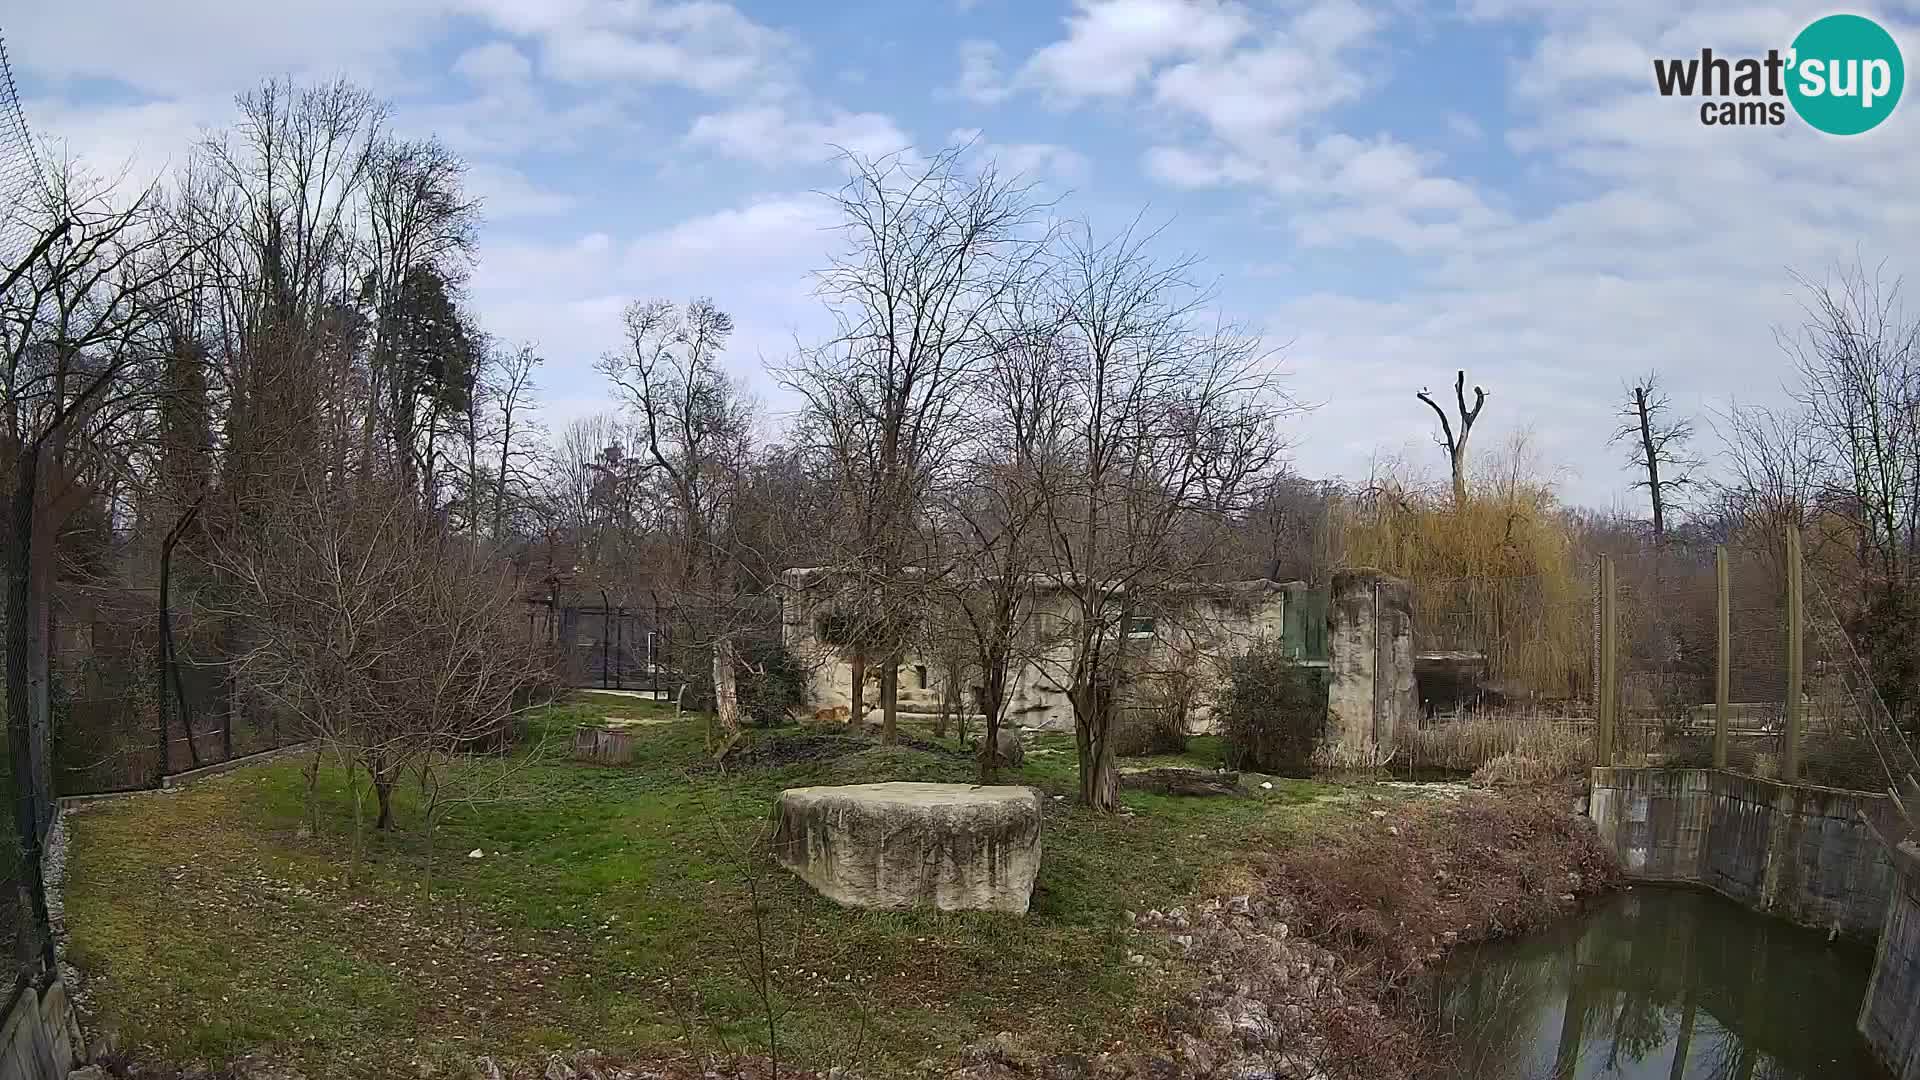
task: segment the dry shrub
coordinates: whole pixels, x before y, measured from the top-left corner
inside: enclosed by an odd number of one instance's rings
[[[1131,715],[1124,715],[1114,734],[1115,754],[1126,757],[1182,754],[1186,749],[1188,736],[1185,730],[1182,715],[1174,710],[1156,707],[1138,710]]]
[[[1568,912],[1568,898],[1616,885],[1619,870],[1588,821],[1571,811],[1569,791],[1549,789],[1447,800],[1422,801],[1394,807],[1384,817],[1353,824],[1317,844],[1273,855],[1262,870],[1272,894],[1291,900],[1301,919],[1298,929],[1372,975],[1381,994],[1394,992],[1448,946],[1531,931]]]
[[[1588,765],[1593,757],[1591,726],[1534,716],[1506,713],[1479,713],[1460,720],[1419,729],[1402,729],[1397,735],[1399,758],[1417,768],[1431,768],[1471,774],[1497,759],[1510,756],[1535,762],[1548,779],[1574,775]]]
[[[1422,647],[1485,651],[1491,671],[1507,686],[1559,698],[1580,692],[1586,682],[1591,633],[1591,581],[1578,564],[1575,537],[1565,511],[1554,495],[1551,471],[1543,468],[1523,435],[1483,459],[1470,478],[1468,499],[1457,506],[1448,487],[1424,483],[1404,469],[1391,471],[1354,496],[1335,501],[1329,512],[1337,558],[1343,565],[1376,567],[1411,581]]]
[[[1473,783],[1484,786],[1528,786],[1558,779],[1567,774],[1555,770],[1552,765],[1529,756],[1508,752],[1492,759],[1474,771],[1471,778]]]

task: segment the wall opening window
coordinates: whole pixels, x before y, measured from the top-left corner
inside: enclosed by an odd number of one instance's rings
[[[1137,615],[1129,618],[1127,622],[1126,633],[1128,637],[1153,637],[1156,631],[1155,619],[1151,616],[1141,616]]]

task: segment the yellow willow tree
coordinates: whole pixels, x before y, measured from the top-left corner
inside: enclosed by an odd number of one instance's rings
[[[1485,652],[1493,676],[1520,689],[1550,696],[1575,694],[1585,681],[1590,631],[1590,584],[1578,554],[1573,524],[1522,433],[1473,474],[1461,500],[1450,491],[1395,470],[1376,477],[1366,488],[1335,500],[1330,512],[1336,561],[1347,566],[1372,566],[1411,581],[1422,647]]]

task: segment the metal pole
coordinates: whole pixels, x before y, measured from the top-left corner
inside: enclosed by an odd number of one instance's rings
[[[1717,624],[1716,702],[1712,765],[1717,769],[1726,769],[1728,761],[1728,742],[1730,698],[1730,588],[1728,554],[1726,547],[1722,544],[1716,548]]]
[[[1801,744],[1804,732],[1802,623],[1803,613],[1801,536],[1797,526],[1789,526],[1786,535],[1787,560],[1786,725],[1786,745],[1783,753],[1782,778],[1790,782],[1797,781],[1800,775]]]
[[[616,652],[620,653],[614,668],[614,685],[616,689],[623,689],[621,678],[621,669],[624,665],[624,605],[622,605],[616,615],[615,624]]]
[[[602,666],[601,675],[602,689],[608,688],[608,672],[609,650],[611,635],[611,609],[610,600],[605,589],[601,589],[603,604],[602,609],[603,617],[602,648]]]
[[[1615,569],[1611,556],[1601,556],[1601,636],[1600,677],[1596,764],[1604,768],[1612,766],[1618,703],[1617,654],[1617,609]]]

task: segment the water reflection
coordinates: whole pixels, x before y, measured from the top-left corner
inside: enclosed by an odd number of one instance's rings
[[[1637,888],[1547,932],[1461,952],[1438,975],[1430,989],[1434,1022],[1453,1036],[1460,1051],[1457,1077],[1493,1080],[1583,1080],[1594,1077],[1737,1080],[1797,1080],[1801,1078],[1882,1078],[1853,1027],[1870,972],[1872,952],[1751,913],[1717,895],[1689,890]]]

